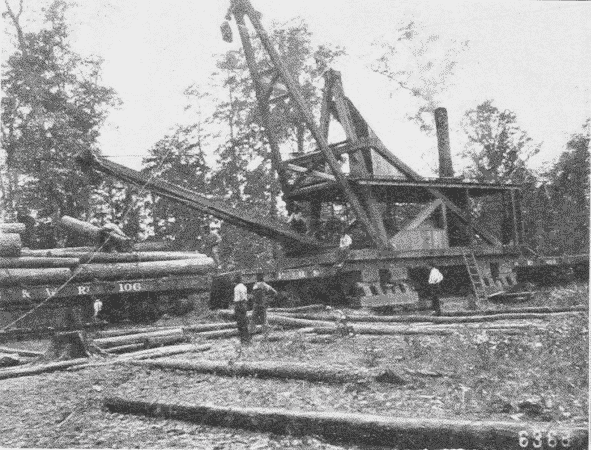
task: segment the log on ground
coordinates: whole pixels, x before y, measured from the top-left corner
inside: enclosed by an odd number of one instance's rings
[[[207,339],[219,339],[231,337],[240,335],[234,324],[233,329],[219,330],[209,331],[197,333],[196,337]],[[255,332],[250,334],[259,334],[263,331],[261,326],[257,326]]]
[[[268,314],[268,320],[269,324],[280,325],[286,327],[296,328],[307,327],[327,327],[334,326],[336,322],[325,320],[326,321],[314,320],[307,320],[298,318],[288,317],[282,315],[272,314]]]
[[[19,234],[15,233],[0,233],[0,256],[5,257],[16,257],[20,256],[22,247],[21,239]]]
[[[220,323],[215,323],[199,324],[183,327],[184,332],[203,332],[220,330],[224,330],[236,328],[236,322],[222,322]]]
[[[130,344],[118,346],[116,347],[112,347],[106,350],[107,353],[112,354],[116,354],[132,352],[140,350],[145,349],[145,345],[142,343],[137,343],[133,344]]]
[[[93,343],[101,348],[106,349],[123,345],[127,345],[139,343],[144,343],[147,339],[164,338],[164,337],[173,339],[178,338],[184,338],[184,333],[182,328],[174,328],[165,330],[146,333],[140,333],[129,335],[111,337],[95,339]]]
[[[139,334],[146,333],[158,332],[174,330],[180,327],[145,327],[143,328],[132,328],[120,329],[106,330],[97,332],[95,338],[104,338],[120,336]]]
[[[120,279],[132,277],[154,277],[170,275],[191,274],[205,274],[210,271],[213,266],[213,259],[206,257],[201,257],[184,260],[142,262],[134,263],[117,263],[109,264],[105,263],[80,265],[74,272],[76,281],[86,281],[96,279]]]
[[[79,358],[65,361],[62,361],[44,364],[38,364],[25,367],[20,367],[17,369],[9,369],[0,371],[0,380],[5,379],[33,375],[61,370],[75,366],[84,364],[88,362],[88,358]]]
[[[318,435],[332,442],[368,445],[394,446],[398,448],[419,449],[455,448],[516,450],[523,448],[520,444],[520,432],[525,432],[530,437],[541,430],[546,437],[549,430],[553,431],[559,442],[568,435],[571,450],[588,449],[588,427],[580,427],[559,425],[551,426],[547,423],[534,423],[422,418],[409,418],[342,412],[309,412],[272,408],[243,408],[184,403],[166,403],[116,397],[106,397],[103,404],[112,412],[128,414],[137,414],[170,419],[183,420],[206,425],[228,427],[264,432],[293,435]]]
[[[0,353],[4,353],[17,354],[20,356],[38,357],[44,355],[44,352],[41,352],[24,349],[5,347],[1,346],[3,347],[0,347]]]
[[[446,312],[444,317],[453,317],[476,316],[482,316],[502,314],[537,313],[555,313],[577,311],[588,311],[588,306],[584,305],[574,305],[576,306],[554,307],[533,307],[509,308],[494,310],[472,311],[454,311]]]
[[[264,378],[293,379],[315,382],[338,383],[360,382],[372,380],[375,376],[372,372],[365,370],[342,369],[326,367],[316,364],[308,364],[292,362],[287,363],[268,361],[236,361],[229,365],[226,361],[202,360],[181,361],[176,359],[162,359],[155,361],[132,362],[131,364],[145,367],[163,369],[180,370],[234,377],[235,376],[242,376]]]
[[[286,313],[315,312],[320,311],[324,311],[327,309],[326,305],[320,304],[312,304],[314,305],[299,306],[301,307],[283,308],[279,307],[275,308],[269,308],[268,310],[269,312]]]
[[[491,315],[467,316],[450,317],[440,316],[415,315],[401,316],[354,315],[346,317],[348,322],[403,323],[409,323],[428,322],[438,324],[469,323],[498,321],[502,320],[537,319],[546,319],[551,317],[556,314],[562,315],[571,313],[575,314],[581,311],[572,311],[570,312],[544,313],[511,313]],[[295,314],[282,314],[281,316],[292,320],[309,321],[317,321],[328,320],[332,317],[328,315],[302,314],[299,313]]]
[[[454,330],[442,329],[396,328],[384,326],[353,325],[352,329],[355,334],[364,335],[434,335],[445,336],[454,334]],[[314,327],[313,331],[317,334],[333,334],[338,333],[338,329],[334,326],[330,327]]]

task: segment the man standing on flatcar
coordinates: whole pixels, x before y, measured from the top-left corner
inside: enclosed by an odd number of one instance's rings
[[[432,306],[435,311],[435,316],[441,316],[441,305],[439,297],[440,295],[440,284],[443,280],[443,276],[440,271],[436,268],[434,264],[429,264],[430,272],[428,281],[429,289],[429,293],[432,302]]]

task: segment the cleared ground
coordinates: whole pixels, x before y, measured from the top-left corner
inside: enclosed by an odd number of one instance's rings
[[[407,381],[403,386],[376,382],[337,384],[315,383],[306,381],[227,377],[150,369],[120,365],[98,367],[71,372],[66,371],[0,381],[0,447],[100,448],[160,448],[181,447],[204,448],[359,448],[355,446],[332,445],[314,437],[290,437],[197,425],[183,422],[109,413],[102,407],[102,399],[109,395],[173,402],[180,401],[232,406],[262,406],[311,411],[344,411],[411,417],[436,417],[474,419],[492,419],[572,424],[588,424],[588,313],[557,315],[539,320],[495,322],[495,325],[522,325],[512,330],[485,330],[486,324],[456,325],[452,335],[323,337],[292,331],[273,330],[268,340],[258,335],[251,347],[241,350],[236,338],[211,341],[212,349],[206,352],[173,357],[180,360],[205,358],[218,361],[255,360],[295,361],[317,366],[363,368],[378,372],[391,369]],[[588,304],[587,286],[572,286],[543,292],[531,304],[557,305]],[[14,347],[43,348],[44,342],[13,343]]]

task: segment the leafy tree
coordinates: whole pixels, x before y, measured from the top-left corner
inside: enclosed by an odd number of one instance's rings
[[[545,195],[549,214],[545,215],[546,222],[539,249],[541,253],[550,254],[568,254],[587,253],[589,249],[589,218],[590,214],[589,181],[589,149],[591,121],[587,120],[583,127],[582,132],[572,135],[566,146],[566,150],[561,155],[555,165],[545,174],[546,182],[540,189]]]
[[[525,165],[530,158],[539,152],[539,145],[534,144],[526,132],[519,127],[515,113],[508,110],[501,111],[494,105],[492,100],[487,100],[465,114],[463,123],[468,139],[468,144],[462,156],[468,160],[468,166],[464,174],[468,178],[483,182],[508,182],[521,183],[526,181],[531,177],[531,173]]]
[[[192,126],[180,127],[157,142],[149,152],[149,156],[143,160],[144,171],[154,177],[158,177],[177,185],[188,188],[200,193],[208,193],[208,178],[210,174],[210,169],[205,161],[202,145],[202,138],[200,130],[200,123]],[[154,197],[151,203],[152,215],[152,224],[157,238],[174,240],[177,247],[187,250],[196,250],[201,249],[201,237],[209,221],[207,215],[197,213],[183,206],[164,198]]]
[[[88,211],[91,188],[75,165],[74,157],[80,150],[95,146],[99,131],[109,109],[117,104],[115,92],[110,88],[100,85],[101,60],[93,57],[82,57],[73,51],[68,42],[68,30],[65,17],[67,5],[63,0],[54,0],[45,12],[44,26],[40,31],[28,32],[20,25],[23,3],[19,2],[19,10],[15,12],[6,0],[6,17],[14,27],[16,34],[16,47],[3,68],[2,83],[2,147],[5,153],[6,177],[2,182],[4,207],[12,212],[18,207],[37,210],[40,221],[53,222],[63,214],[80,217]]]
[[[379,54],[370,66],[373,71],[387,78],[394,87],[393,95],[409,95],[414,107],[413,112],[407,115],[408,119],[419,125],[421,131],[433,132],[433,112],[439,105],[438,98],[447,87],[454,72],[459,54],[467,48],[468,41],[458,42],[454,40],[445,43],[438,35],[425,33],[415,22],[410,22],[397,29],[390,38],[373,43],[374,48]]]
[[[241,209],[257,210],[261,216],[277,216],[279,212],[278,200],[280,189],[270,163],[270,149],[259,117],[253,83],[242,50],[231,50],[220,56],[216,70],[212,75],[207,89],[193,87],[187,90],[190,101],[199,105],[209,101],[213,106],[213,112],[203,124],[208,130],[208,142],[216,148],[217,168],[211,178],[211,190],[220,198],[224,198],[229,205]],[[324,46],[314,47],[311,42],[311,36],[306,23],[301,21],[274,27],[270,34],[272,40],[291,72],[299,80],[304,97],[318,114],[321,95],[321,75],[333,60],[344,53],[343,49]],[[274,249],[271,243],[247,231],[223,224],[221,256],[229,265],[248,266],[263,264],[272,258]],[[285,145],[288,138],[300,135],[300,119],[288,101],[274,105],[271,114],[271,124],[280,142],[282,152],[289,153],[299,149]],[[257,38],[253,37],[254,50],[262,62],[259,69],[264,70],[269,64],[263,57],[262,45]]]

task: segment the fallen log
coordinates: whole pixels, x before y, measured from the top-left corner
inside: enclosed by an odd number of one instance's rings
[[[121,279],[133,277],[157,277],[170,275],[191,274],[204,274],[210,271],[213,266],[213,259],[203,256],[202,257],[183,260],[142,262],[135,263],[91,264],[80,265],[74,272],[76,281],[87,281],[95,279]]]
[[[349,324],[355,334],[362,335],[436,335],[445,336],[454,334],[454,330],[442,329],[434,329],[406,328],[408,329],[400,328],[396,328],[384,326],[380,327],[376,326],[356,325],[352,326]],[[337,334],[340,330],[334,326],[330,327],[323,327],[314,327],[313,331],[317,334]]]
[[[19,234],[15,233],[5,233],[1,232],[0,235],[0,256],[5,257],[16,257],[20,256],[22,247],[21,239]]]
[[[239,334],[238,330],[234,327],[233,329],[221,330],[210,331],[202,332],[197,334],[198,337],[206,339],[217,339],[238,336]],[[255,332],[250,334],[258,334],[262,332],[262,327],[257,325]]]
[[[544,438],[550,438],[550,430],[559,443],[567,439],[571,450],[588,449],[588,430],[586,426],[569,426],[544,423],[534,423],[424,418],[407,418],[344,412],[309,412],[272,408],[249,408],[217,406],[201,404],[156,402],[116,397],[106,397],[103,403],[109,411],[126,414],[138,414],[169,419],[184,420],[205,425],[229,427],[264,432],[293,435],[317,435],[336,443],[388,446],[394,445],[398,448],[423,449],[459,448],[516,450],[523,448],[527,438],[526,447],[540,432]]]
[[[155,349],[143,350],[123,355],[104,362],[92,362],[78,365],[68,368],[68,371],[74,371],[81,370],[86,368],[106,366],[115,364],[126,363],[133,360],[138,360],[156,358],[164,356],[169,356],[186,353],[206,351],[210,349],[210,345],[183,344],[174,346],[166,347]]]
[[[203,332],[219,330],[224,330],[236,328],[236,322],[222,322],[224,323],[219,323],[199,324],[183,327],[184,332],[194,332],[198,333]]]
[[[121,329],[107,330],[96,332],[95,339],[112,337],[130,335],[146,333],[166,331],[174,330],[180,327],[146,327],[142,328],[131,328]]]
[[[570,312],[557,312],[555,313],[511,313],[491,315],[469,316],[462,316],[454,317],[417,315],[399,316],[356,315],[346,316],[349,323],[359,322],[390,323],[409,323],[428,322],[437,324],[470,323],[496,321],[505,320],[530,319],[546,319],[557,314],[567,314]],[[331,315],[321,315],[296,313],[294,314],[283,314],[280,316],[293,320],[320,321],[330,320]],[[572,311],[573,314],[579,311]]]
[[[0,370],[0,380],[10,378],[33,375],[61,370],[78,365],[84,364],[88,362],[88,358],[77,358],[79,359],[74,359],[38,365],[34,365],[25,367],[20,367],[16,369],[12,369]]]
[[[136,251],[171,251],[174,249],[174,245],[168,241],[151,241],[149,242],[138,242],[133,245],[133,249]]]
[[[5,268],[0,270],[0,285],[37,285],[49,283],[62,283],[70,278],[72,272],[67,268]]]
[[[15,223],[0,223],[0,233],[15,233],[20,234],[25,232],[26,228],[25,224],[23,223],[17,222]]]
[[[555,313],[577,311],[588,311],[588,305],[574,305],[576,306],[554,307],[533,307],[509,308],[494,310],[470,311],[454,311],[446,312],[444,317],[482,316],[502,314],[509,313],[513,314],[526,313]]]
[[[134,344],[130,344],[118,346],[116,347],[112,347],[106,350],[107,353],[111,354],[115,354],[126,353],[140,350],[145,349],[145,347],[143,343],[138,343]]]
[[[166,330],[146,333],[142,333],[104,338],[94,339],[93,343],[101,348],[106,349],[123,345],[128,345],[132,344],[143,343],[150,339],[159,338],[168,338],[172,339],[179,338],[184,338],[183,328],[175,328]]]
[[[0,353],[4,353],[17,354],[20,356],[25,356],[36,357],[43,356],[45,352],[41,352],[23,349],[14,348],[6,347],[0,347]]]
[[[80,262],[79,258],[70,257],[66,258],[48,257],[33,257],[22,256],[18,257],[5,257],[0,259],[0,268],[70,268],[78,266]]]
[[[269,324],[280,325],[286,327],[293,327],[297,328],[306,327],[330,327],[335,325],[335,321],[308,320],[296,318],[273,314],[268,314],[268,320]]]
[[[268,308],[268,312],[285,313],[292,313],[307,312],[324,311],[327,309],[326,305],[320,304],[315,304],[311,305],[289,308],[279,308],[281,307],[273,308]]]
[[[141,361],[133,362],[129,364],[151,368],[181,370],[202,373],[206,373],[229,377],[242,376],[262,378],[294,379],[315,382],[338,383],[344,383],[370,381],[376,375],[366,370],[353,370],[344,368],[340,369],[336,368],[324,367],[318,364],[308,364],[292,362],[287,363],[268,361],[235,361],[230,364],[225,361],[203,360],[180,361],[173,359],[161,359],[157,361]]]
[[[145,338],[143,341],[144,348],[149,349],[183,343],[187,343],[190,339],[182,333],[181,335],[162,336],[156,337]]]

